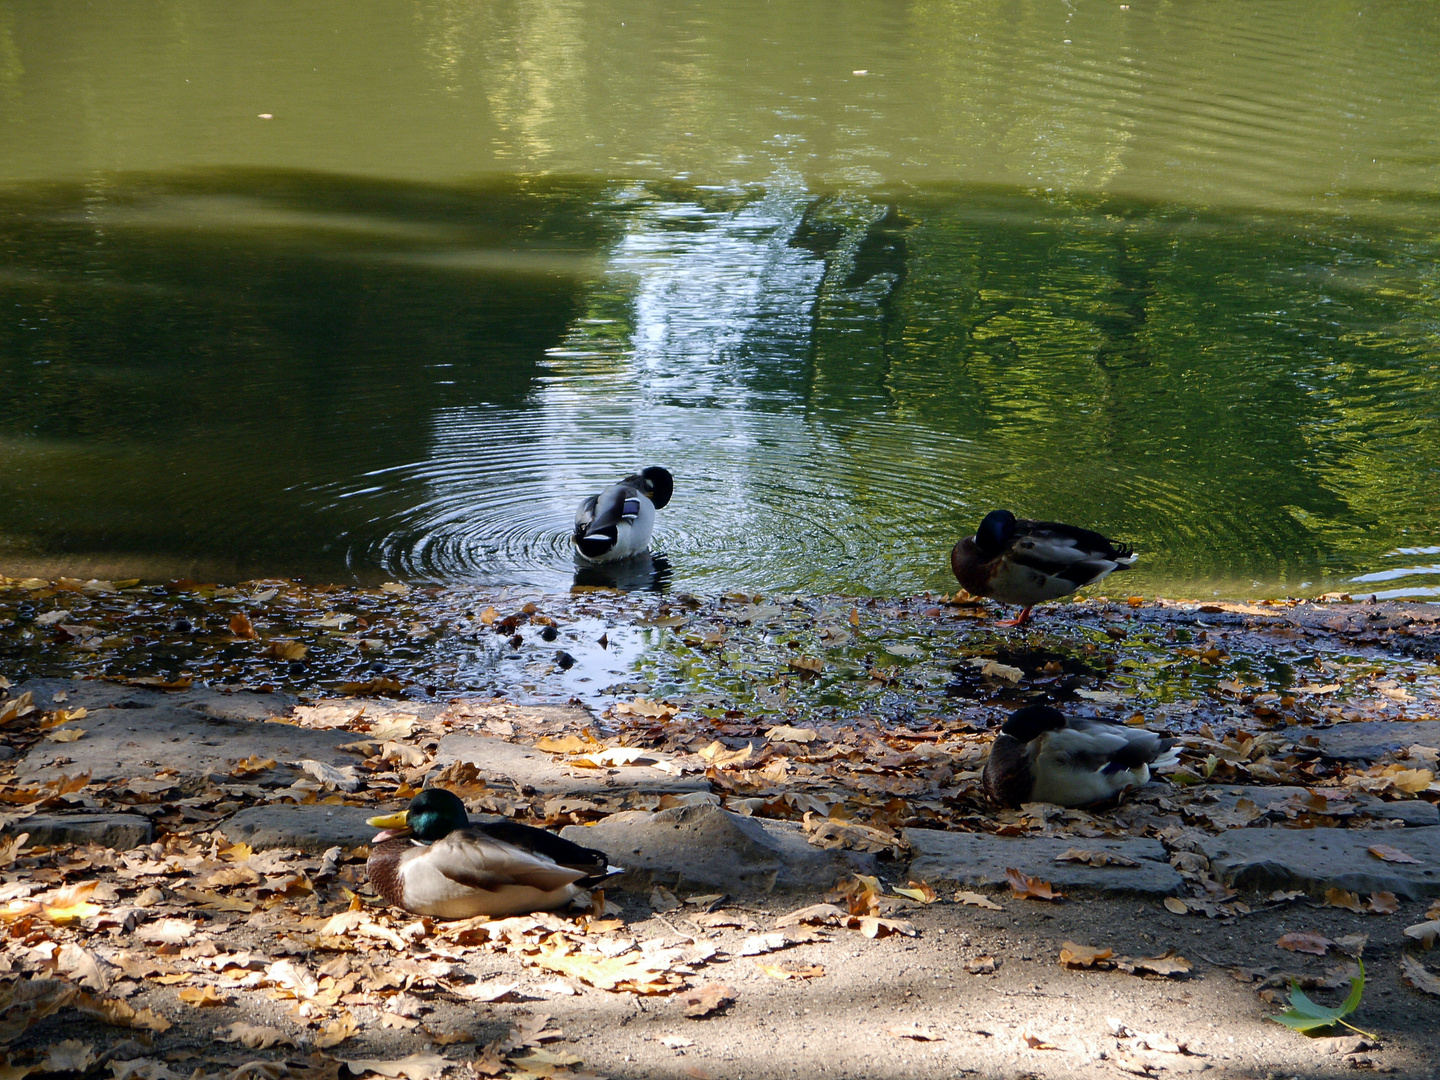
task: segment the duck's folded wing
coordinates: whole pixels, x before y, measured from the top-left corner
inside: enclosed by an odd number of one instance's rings
[[[506,885],[524,885],[547,891],[569,886],[587,875],[584,871],[562,866],[544,856],[471,830],[460,830],[430,845],[427,862],[448,879],[468,888],[493,890]]]
[[[593,517],[588,526],[588,533],[595,533],[619,523],[625,515],[626,499],[634,496],[633,490],[624,485],[616,485],[607,489],[596,497]]]
[[[1123,754],[1129,745],[1125,730],[1109,724],[1092,726],[1079,724],[1072,720],[1067,727],[1049,733],[1045,739],[1042,754],[1052,759],[1056,765],[1090,771],[1101,771],[1111,764],[1117,754]]]
[[[598,850],[584,847],[549,831],[506,820],[499,820],[481,824],[471,824],[473,828],[502,843],[518,847],[567,868],[580,871],[586,875],[603,874],[608,870],[607,854]]]
[[[1134,561],[1133,551],[1124,545],[1117,545],[1100,534],[1061,523],[1027,521],[1008,554],[1013,561],[1048,574],[1084,584]]]

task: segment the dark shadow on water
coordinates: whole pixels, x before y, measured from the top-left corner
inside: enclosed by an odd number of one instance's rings
[[[612,588],[625,592],[646,592],[663,593],[669,589],[673,575],[670,560],[663,554],[644,552],[630,558],[611,563],[593,564],[581,564],[577,559],[573,582],[575,586]]]

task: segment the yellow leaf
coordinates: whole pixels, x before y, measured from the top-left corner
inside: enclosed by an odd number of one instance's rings
[[[1062,945],[1059,955],[1059,962],[1062,966],[1090,968],[1103,961],[1109,960],[1113,955],[1113,948],[1098,948],[1079,945],[1066,940]]]
[[[550,753],[567,754],[580,753],[594,749],[597,744],[597,740],[574,735],[569,735],[560,737],[548,736],[543,737],[534,744],[536,748]]]
[[[319,1034],[316,1038],[316,1046],[321,1049],[327,1049],[338,1045],[358,1033],[359,1027],[357,1022],[353,1015],[347,1011],[322,1025]]]
[[[69,743],[77,740],[87,733],[84,729],[67,727],[53,731],[45,736],[46,740],[60,743]]]
[[[211,985],[199,987],[191,987],[179,990],[177,996],[183,1002],[197,1008],[223,1005],[227,1004],[229,999],[223,996]]]
[[[217,1038],[223,1042],[237,1042],[249,1049],[267,1049],[279,1042],[294,1046],[294,1040],[278,1029],[239,1021],[224,1029],[217,1029]]]
[[[99,998],[83,993],[76,997],[75,1004],[78,1011],[92,1018],[114,1026],[153,1031],[162,1033],[172,1027],[172,1023],[149,1008],[137,1010],[121,1000]]]

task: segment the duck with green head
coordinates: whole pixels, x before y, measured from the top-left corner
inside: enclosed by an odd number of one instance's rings
[[[368,824],[384,830],[374,838],[366,869],[372,885],[388,902],[416,914],[456,919],[484,916],[506,916],[559,908],[613,872],[603,852],[582,847],[544,830],[506,821],[470,823],[464,804],[452,791],[429,787],[417,794],[404,812],[368,818]]]

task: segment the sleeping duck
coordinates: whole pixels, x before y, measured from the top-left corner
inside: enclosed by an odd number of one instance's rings
[[[1137,556],[1129,545],[1112,541],[1097,533],[1066,524],[1023,519],[1006,510],[994,510],[985,516],[974,536],[960,540],[951,551],[951,567],[958,581],[969,593],[1024,607],[1017,618],[996,623],[1005,627],[1025,624],[1034,605],[1069,594],[1133,564]]]
[[[577,512],[572,539],[573,546],[581,559],[590,562],[608,562],[627,558],[647,550],[654,527],[655,511],[668,503],[673,493],[673,477],[666,469],[652,465],[583,501]]]
[[[1177,765],[1179,758],[1172,741],[1145,729],[1092,719],[1067,718],[1053,707],[1038,705],[1020,708],[1006,720],[993,743],[983,771],[983,785],[988,798],[1001,805],[1015,808],[1027,802],[1045,802],[1067,807],[1080,807],[1103,801],[1130,787],[1145,785],[1154,769]]]
[[[369,824],[385,831],[374,838],[366,868],[371,883],[388,902],[417,914],[457,919],[481,916],[505,916],[558,908],[612,872],[601,851],[584,848],[544,830],[509,822],[470,823],[463,802],[451,791],[429,787],[417,794],[404,812],[367,819]]]

